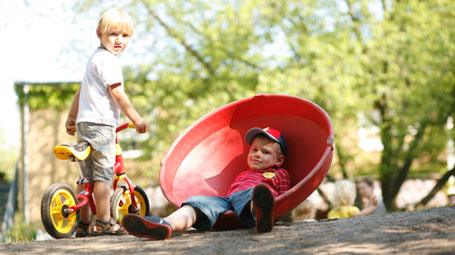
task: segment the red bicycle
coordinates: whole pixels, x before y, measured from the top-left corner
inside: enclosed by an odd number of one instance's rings
[[[97,212],[93,196],[94,181],[84,177],[76,183],[84,185],[84,190],[77,195],[69,185],[62,183],[56,183],[50,186],[43,195],[41,205],[41,220],[47,232],[56,239],[72,237],[79,221],[79,209],[88,203],[92,214],[96,216]],[[134,213],[145,216],[150,214],[150,206],[148,198],[144,190],[139,186],[133,184],[126,174],[124,166],[121,148],[116,139],[116,161],[114,169],[113,193],[110,200],[111,210],[111,216],[121,224],[123,216],[129,213]],[[91,152],[91,145],[87,142],[82,142],[73,146],[65,145],[61,145],[54,147],[54,153],[56,157],[62,160],[69,160],[73,162],[78,162],[80,166]],[[133,123],[126,123],[116,128],[117,133],[129,127],[134,128]],[[119,181],[123,181],[127,184],[119,186]]]

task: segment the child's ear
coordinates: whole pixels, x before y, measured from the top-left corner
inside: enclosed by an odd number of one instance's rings
[[[96,30],[97,37],[101,40],[101,33],[99,29]]]
[[[277,166],[279,167],[284,163],[285,157],[284,155],[280,155],[279,154],[278,159],[276,163]]]

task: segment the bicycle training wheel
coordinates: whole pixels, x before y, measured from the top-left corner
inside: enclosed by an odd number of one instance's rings
[[[150,207],[148,198],[144,190],[140,186],[135,186],[134,191],[134,196],[136,203],[138,207],[138,211],[134,212],[132,208],[132,198],[128,188],[125,184],[122,186],[117,188],[114,193],[111,197],[110,206],[111,204],[111,216],[116,219],[120,224],[124,215],[131,213],[136,213],[143,216],[147,216],[150,215]]]
[[[68,214],[65,210],[66,208],[77,205],[76,193],[66,184],[60,183],[55,183],[48,188],[42,197],[41,206],[41,217],[42,223],[49,235],[57,239],[71,237],[74,233],[77,227],[77,223],[79,222],[79,211]]]

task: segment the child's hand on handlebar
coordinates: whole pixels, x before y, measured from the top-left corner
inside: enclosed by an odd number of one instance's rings
[[[143,133],[147,132],[148,128],[148,124],[146,122],[143,118],[140,118],[134,122],[133,123],[135,127],[137,132],[139,133]]]

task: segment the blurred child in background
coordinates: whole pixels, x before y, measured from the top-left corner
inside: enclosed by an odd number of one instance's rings
[[[336,218],[347,218],[361,216],[365,216],[373,213],[377,206],[377,200],[374,198],[372,198],[371,204],[362,210],[355,206],[354,205],[356,194],[356,187],[355,183],[349,180],[344,179],[336,181],[335,186],[333,197],[333,203],[335,207],[329,211],[328,216],[329,219]]]

